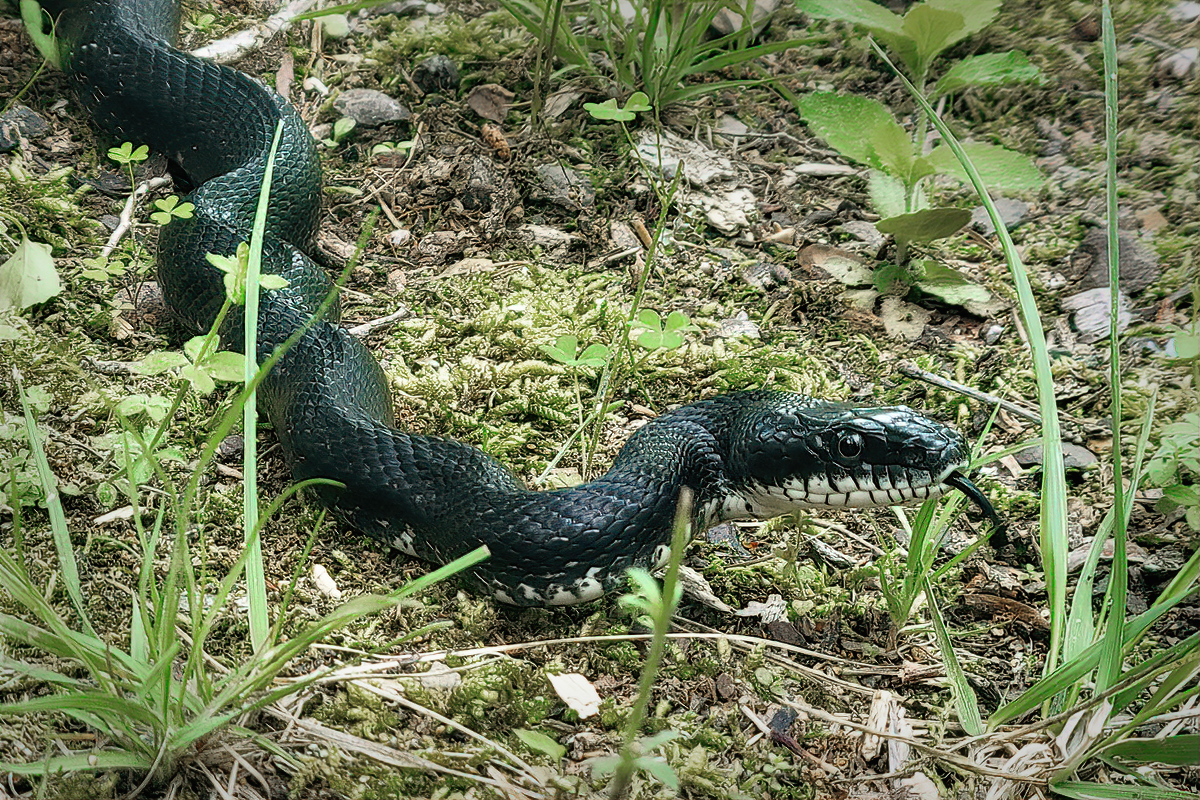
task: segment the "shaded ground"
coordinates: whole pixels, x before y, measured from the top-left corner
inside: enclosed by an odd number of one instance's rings
[[[531,56],[527,39],[492,9],[462,3],[449,14],[357,19],[348,38],[326,39],[296,30],[237,64],[271,84],[285,55],[295,63],[289,92],[313,127],[337,120],[330,99],[348,88],[379,88],[411,107],[413,120],[355,131],[325,153],[328,206],[325,249],[344,258],[366,241],[344,296],[351,325],[407,307],[410,315],[368,339],[392,381],[400,424],[482,446],[531,481],[565,448],[554,479],[575,480],[583,470],[579,448],[567,444],[578,410],[574,376],[538,349],[564,333],[607,344],[620,332],[645,261],[636,229],[653,226],[660,209],[617,127],[593,121],[581,108],[588,87],[541,131],[528,130]],[[766,385],[871,404],[907,403],[978,436],[991,408],[900,374],[901,361],[1016,400],[1033,400],[1032,374],[1018,324],[1006,306],[988,319],[911,294],[899,305],[829,277],[830,247],[873,263],[881,247],[854,224],[872,220],[861,175],[807,175],[796,165],[845,163],[811,136],[778,93],[758,87],[667,110],[666,127],[723,157],[754,200],[748,225],[721,234],[698,211],[673,212],[641,307],[687,314],[695,328],[678,350],[636,350],[599,439],[596,464],[603,467],[638,424],[672,406],[728,390]],[[883,511],[738,526],[747,555],[722,544],[699,544],[686,559],[734,610],[780,595],[786,620],[731,615],[685,598],[679,631],[727,636],[675,639],[656,689],[650,728],[682,731],[664,751],[691,797],[887,795],[887,758],[865,750],[859,733],[786,707],[785,699],[861,721],[877,689],[901,695],[917,733],[936,742],[953,718],[932,633],[920,624],[894,633],[872,564],[898,556],[896,518]],[[418,709],[431,708],[518,754],[535,775],[565,794],[589,791],[585,758],[613,751],[645,656],[640,641],[587,641],[426,659],[454,670],[444,681],[402,679],[427,667],[412,655],[640,631],[612,598],[563,610],[513,610],[445,584],[335,637],[294,664],[295,675],[369,651],[382,653],[378,678],[331,680],[289,709],[309,727],[266,716],[253,722],[295,754],[299,768],[255,752],[249,756],[281,796],[497,795],[474,778],[449,778],[370,759],[364,751],[381,745],[496,781],[524,771],[507,754]],[[97,370],[96,362],[134,361],[171,338],[122,300],[152,272],[153,224],[142,223],[117,248],[127,273],[100,281],[83,277],[129,187],[54,73],[45,73],[21,99],[52,122],[52,132],[1,158],[0,203],[21,213],[32,238],[52,242],[67,291],[29,313],[25,337],[0,349],[35,388],[52,467],[62,484],[91,612],[117,638],[126,627],[120,589],[137,580],[131,525],[117,503],[113,405],[133,394],[170,395],[168,381]],[[997,24],[953,50],[953,55],[1024,47],[1047,82],[965,94],[946,111],[974,134],[1035,155],[1051,180],[1014,233],[1033,275],[1052,348],[1067,436],[1083,449],[1073,477],[1071,548],[1083,552],[1112,496],[1106,468],[1107,344],[1084,341],[1059,301],[1088,287],[1089,250],[1078,248],[1103,215],[1103,139],[1099,49],[1077,4],[1010,3]],[[1194,321],[1200,234],[1197,212],[1197,71],[1178,77],[1162,64],[1197,31],[1167,18],[1170,3],[1140,3],[1121,9],[1123,218],[1143,261],[1127,355],[1126,411],[1135,424],[1156,387],[1160,425],[1196,411],[1194,374],[1160,356],[1171,329]],[[1044,584],[1037,568],[1037,470],[1010,460],[984,474],[983,485],[1011,526],[1008,540],[973,557],[944,581],[941,600],[982,705],[993,709],[1037,679],[1045,649]],[[765,66],[796,94],[820,87],[863,93],[907,110],[902,90],[858,42],[826,24],[817,43],[768,58]],[[1130,610],[1152,598],[1196,545],[1181,511],[1160,512],[1153,489],[1134,506]],[[311,556],[345,595],[394,588],[427,568],[326,522]],[[240,485],[235,454],[205,484],[198,555],[211,576],[225,573],[240,549]],[[264,539],[269,583],[287,587],[319,510],[292,501]],[[992,237],[971,231],[926,249],[1007,299],[1008,278]],[[51,719],[0,724],[0,759],[26,761],[43,756],[64,733]],[[189,400],[169,440],[187,467],[221,408],[222,393]],[[483,83],[510,87],[517,94],[500,127],[512,155],[506,159],[462,98]],[[0,25],[0,97],[12,97],[40,63],[15,24]],[[599,716],[580,721],[547,683],[559,671],[585,674],[604,697]],[[461,65],[462,88],[422,97],[411,83],[412,65],[439,52]],[[37,492],[13,418],[20,403],[5,377],[0,461]],[[289,609],[292,630],[337,604],[306,576]],[[49,576],[54,553],[44,518],[30,507],[26,535],[31,567]],[[191,47],[241,26],[243,9],[222,7],[184,38]],[[247,655],[245,622],[231,614],[212,656],[230,665]],[[568,747],[561,769],[514,737],[513,728],[537,729]],[[990,449],[1034,436],[1032,423],[1003,412],[985,446]],[[286,469],[268,432],[262,438],[264,495],[286,487]],[[121,793],[129,785],[62,781],[57,796]],[[1167,641],[1196,629],[1195,605],[1176,613],[1159,634]],[[986,780],[970,773],[937,773],[957,793],[979,792]],[[573,169],[595,193],[554,188],[555,167]],[[376,144],[414,139],[414,153],[372,153]],[[802,20],[784,15],[769,36],[799,35]],[[41,690],[0,673],[7,696]],[[595,369],[579,372],[584,400],[597,390]],[[184,794],[206,796],[209,783],[193,774]],[[407,643],[391,643],[438,621],[450,623]],[[1195,771],[1174,775],[1177,787],[1198,787]],[[960,520],[957,533],[970,542],[979,523]],[[658,797],[662,787],[646,780],[634,793]],[[340,740],[316,722],[361,738]],[[301,85],[318,78],[331,95]],[[74,748],[89,734],[70,728]]]

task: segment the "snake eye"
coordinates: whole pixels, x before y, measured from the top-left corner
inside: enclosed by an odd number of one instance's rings
[[[844,459],[855,459],[859,457],[863,450],[863,441],[861,436],[856,433],[851,433],[841,437],[837,444],[838,455]]]

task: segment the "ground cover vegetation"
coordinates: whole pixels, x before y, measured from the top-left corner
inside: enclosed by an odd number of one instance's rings
[[[1196,53],[1187,54],[1188,3],[922,2],[892,11],[868,2],[799,2],[770,19],[709,34],[722,4],[508,2],[400,17],[353,3],[257,48],[237,65],[290,93],[324,145],[329,217],[323,247],[345,266],[340,290],[351,321],[392,318],[366,333],[392,381],[402,424],[479,445],[540,486],[594,476],[641,420],[710,393],[766,385],[859,402],[904,402],[957,425],[974,438],[984,486],[1008,524],[1000,532],[963,517],[961,497],[894,514],[810,515],[738,528],[745,547],[714,536],[672,561],[662,582],[634,575],[630,595],[564,610],[506,609],[331,523],[291,487],[269,433],[256,437],[252,388],[263,372],[205,336],[179,347],[152,310],[153,229],[189,212],[151,152],[95,134],[15,23],[0,28],[0,112],[26,107],[46,128],[20,128],[0,154],[0,538],[0,758],[15,796],[575,796],[808,797],[899,792],[935,796],[1190,797],[1196,792],[1200,474]],[[355,119],[336,98],[358,88],[384,89],[414,111],[382,126]],[[218,2],[186,16],[185,43],[194,47],[244,27],[245,18]],[[232,309],[259,290],[254,239],[222,266]],[[463,81],[418,81],[429,56],[449,56]],[[150,194],[127,235],[109,237],[127,200]],[[752,195],[740,222],[714,213],[741,203],[731,184]],[[702,573],[708,587],[681,596],[687,566]],[[936,373],[976,391],[915,380]]]

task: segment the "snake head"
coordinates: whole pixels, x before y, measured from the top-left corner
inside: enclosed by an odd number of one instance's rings
[[[721,516],[771,517],[803,507],[863,507],[899,505],[939,496],[952,487],[962,487],[971,452],[964,438],[956,431],[903,406],[862,408],[780,394],[771,403],[761,404],[731,437],[731,461],[740,464],[741,481],[735,496],[724,499]],[[972,498],[978,503],[983,496],[976,490]]]

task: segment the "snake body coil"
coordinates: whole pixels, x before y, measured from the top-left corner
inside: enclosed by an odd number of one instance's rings
[[[695,491],[697,523],[775,515],[801,506],[865,506],[897,504],[939,494],[954,485],[983,500],[962,475],[968,452],[960,435],[905,408],[851,408],[781,392],[755,391],[714,397],[663,415],[636,432],[603,478],[569,489],[533,493],[484,452],[453,440],[406,433],[393,428],[391,402],[384,373],[362,344],[339,327],[336,307],[301,336],[260,387],[260,397],[296,479],[329,478],[345,484],[345,490],[322,489],[322,500],[351,526],[420,558],[442,563],[486,543],[493,554],[475,573],[502,601],[524,605],[563,604],[594,598],[622,583],[630,566],[652,567],[665,560],[677,498],[684,485]],[[259,360],[269,355],[313,315],[331,287],[325,273],[310,260],[321,203],[320,163],[312,137],[297,112],[275,93],[242,73],[189,56],[173,47],[180,18],[177,0],[50,0],[42,5],[57,21],[62,67],[97,124],[120,138],[145,144],[166,155],[192,185],[193,218],[173,220],[159,235],[159,281],[170,308],[196,332],[208,330],[225,298],[221,274],[206,263],[205,253],[230,254],[248,238],[276,124],[283,128],[271,190],[263,269],[289,278],[288,289],[263,293],[260,310]],[[227,346],[240,347],[240,321],[224,330]]]

